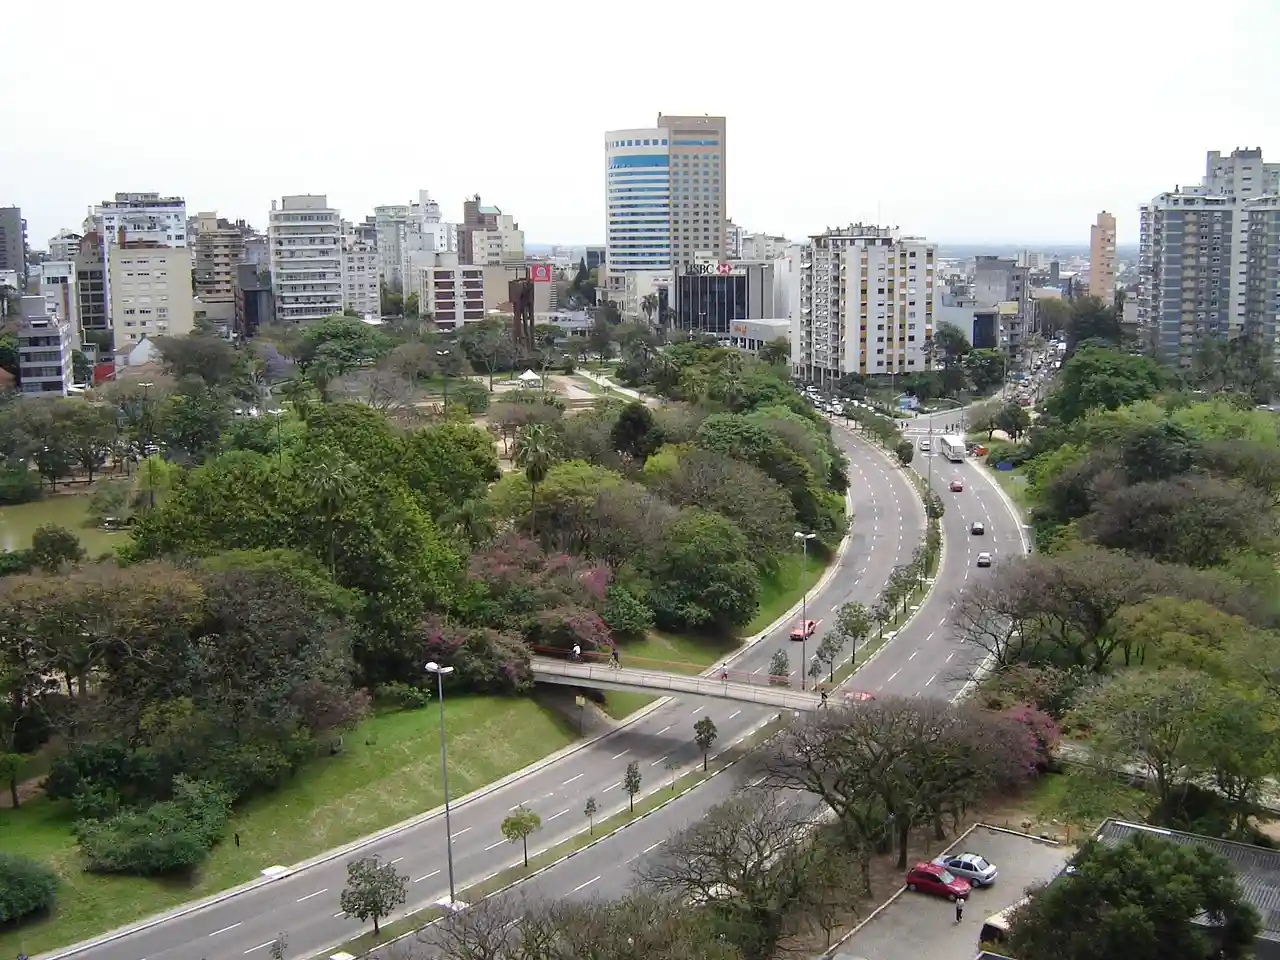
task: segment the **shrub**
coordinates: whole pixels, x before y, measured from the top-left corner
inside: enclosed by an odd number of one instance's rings
[[[468,690],[495,693],[519,693],[532,687],[529,650],[518,636],[484,628],[468,628],[442,625],[438,620],[430,619],[421,626],[422,644],[418,660],[426,662],[432,661],[455,668],[457,678]]]
[[[628,636],[641,636],[653,625],[653,615],[649,608],[628,589],[618,584],[611,584],[606,588],[602,618],[607,626],[616,633]]]
[[[230,814],[230,798],[222,788],[206,781],[194,781],[180,776],[173,779],[174,800],[157,803],[145,809],[129,810],[103,821],[81,820],[75,826],[74,831],[89,871],[154,876],[189,870],[203,862],[212,846],[224,836]]]
[[[52,907],[56,898],[58,883],[57,874],[50,868],[34,860],[6,853],[0,853],[0,925],[14,922]]]
[[[914,445],[908,440],[903,440],[898,442],[895,448],[895,454],[899,462],[904,466],[910,465],[914,457]]]
[[[432,701],[432,694],[427,690],[403,682],[391,682],[377,688],[376,695],[378,700],[390,703],[401,709],[408,710],[424,708]]]
[[[39,474],[20,463],[0,464],[0,504],[16,505],[37,500],[42,496]]]
[[[490,394],[486,387],[481,384],[471,380],[463,380],[451,389],[450,394],[451,402],[456,402],[462,405],[469,414],[476,415],[484,412],[489,408]]]

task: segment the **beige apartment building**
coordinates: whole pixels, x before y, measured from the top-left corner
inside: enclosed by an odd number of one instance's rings
[[[146,242],[126,242],[111,245],[108,252],[108,278],[110,290],[109,313],[116,351],[122,351],[146,338],[188,335],[194,329],[194,307],[192,291],[192,265],[191,250],[185,247],[168,247]]]
[[[1097,216],[1096,222],[1091,228],[1089,294],[1108,304],[1114,300],[1116,291],[1116,221],[1114,215],[1102,210]]]
[[[202,303],[209,320],[226,323],[233,320],[235,309],[235,267],[244,260],[245,246],[244,236],[238,228],[224,219],[218,218],[215,212],[199,212],[193,220],[192,250],[195,294]]]

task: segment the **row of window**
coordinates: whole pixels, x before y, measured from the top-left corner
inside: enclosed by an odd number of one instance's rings
[[[638,146],[668,146],[668,138],[644,138],[642,139],[623,139],[612,141],[610,145],[611,148],[616,148]]]

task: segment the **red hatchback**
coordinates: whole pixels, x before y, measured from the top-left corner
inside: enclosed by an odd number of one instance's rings
[[[908,871],[905,882],[907,890],[921,892],[943,897],[953,901],[966,898],[971,894],[971,885],[967,880],[957,877],[940,864],[921,862]]]

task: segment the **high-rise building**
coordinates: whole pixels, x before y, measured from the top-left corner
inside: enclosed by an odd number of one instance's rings
[[[78,252],[82,235],[67,229],[62,229],[48,241],[49,259],[63,261],[74,260]]]
[[[783,256],[791,245],[789,240],[782,236],[759,233],[754,234],[743,232],[739,238],[739,255],[742,260],[775,260]]]
[[[380,311],[379,256],[376,244],[361,236],[351,224],[344,224],[342,242],[343,310],[351,310],[361,315],[378,315]]]
[[[1018,357],[1026,345],[1028,336],[1036,330],[1036,302],[1031,296],[1030,267],[1020,265],[1013,259],[987,255],[975,256],[972,290],[973,306],[983,311],[998,308],[996,314],[1000,321],[996,336],[997,343],[1012,357]]]
[[[511,215],[499,214],[494,219],[494,226],[470,229],[467,233],[467,241],[471,250],[470,262],[480,266],[496,265],[517,266],[525,262],[524,243],[524,233]]]
[[[273,201],[269,221],[269,234],[271,249],[271,272],[276,318],[281,321],[296,322],[319,319],[343,313],[343,299],[341,233],[340,211],[329,207],[326,195],[295,195],[283,197],[279,204]]]
[[[192,292],[192,257],[190,248],[163,245],[156,242],[127,240],[109,246],[107,254],[107,284],[110,294],[108,307],[115,351],[127,350],[144,339],[162,336],[181,336],[191,333],[194,327],[194,300]]]
[[[193,255],[193,274],[195,294],[202,304],[208,319],[221,324],[230,325],[234,320],[236,296],[235,290],[236,266],[244,260],[245,238],[243,228],[218,217],[215,212],[201,212],[194,217],[191,226],[191,243]]]
[[[476,233],[496,229],[499,225],[499,220],[503,215],[500,208],[482,203],[480,195],[476,195],[463,203],[463,221],[458,230],[458,250],[461,263],[472,264],[477,262],[473,238]],[[523,248],[523,238],[521,238],[521,248]]]
[[[919,372],[931,367],[936,246],[921,238],[901,236],[891,228],[856,224],[812,236],[801,254],[798,316],[791,326],[792,362],[800,375],[810,380],[832,381],[845,374],[877,375]]]
[[[27,225],[18,207],[0,207],[0,271],[12,271],[18,274],[21,283],[25,285],[27,278],[28,249],[27,240]]]
[[[20,390],[22,395],[67,396],[73,383],[73,352],[75,348],[74,335],[71,324],[50,311],[43,296],[24,296],[21,301],[21,322],[17,331]]]
[[[726,119],[722,117],[700,116],[666,116],[659,114],[656,126],[667,131],[670,146],[671,248],[673,267],[677,269],[693,264],[699,256],[720,261],[727,259]]]
[[[1276,205],[1272,198],[1280,196],[1280,164],[1264,164],[1261,149],[1236,149],[1226,158],[1217,151],[1208,152],[1205,175],[1199,185],[1180,187],[1157,196],[1141,208],[1137,323],[1164,361],[1188,368],[1203,340],[1253,337],[1269,353],[1276,347],[1277,316],[1274,261],[1280,254],[1274,231]]]
[[[403,291],[413,268],[413,255],[420,253],[432,254],[453,252],[459,249],[460,238],[459,225],[443,221],[439,204],[431,198],[428,190],[419,190],[418,201],[408,204],[379,206],[374,208],[373,226],[379,260],[379,275],[381,280],[394,290]]]
[[[1116,286],[1116,218],[1105,210],[1097,215],[1096,223],[1091,227],[1090,242],[1090,266],[1089,293],[1109,306],[1115,298]]]
[[[127,240],[153,243],[169,247],[187,247],[187,220],[185,200],[180,197],[164,197],[152,192],[137,193],[119,192],[110,200],[104,201],[95,208],[92,218],[104,241],[108,246],[120,242],[122,229]]]
[[[110,331],[110,319],[107,300],[107,285],[104,243],[100,234],[92,231],[82,237],[74,257],[76,269],[77,293],[79,300],[78,313],[82,337],[88,331]]]
[[[83,341],[79,317],[79,295],[77,287],[77,268],[73,260],[47,260],[35,266],[40,295],[44,298],[48,312],[69,324],[76,344]]]

